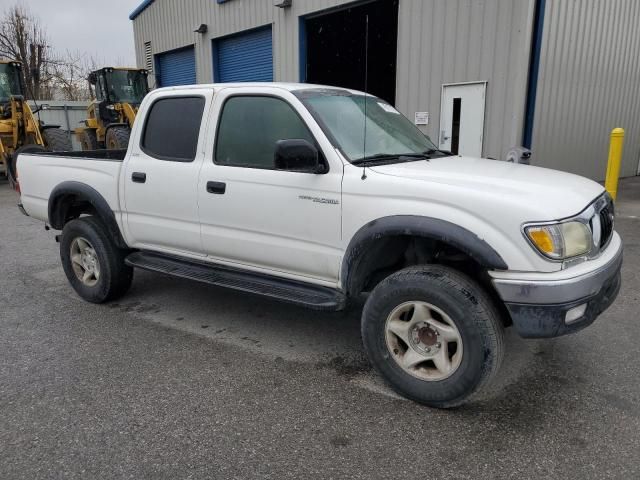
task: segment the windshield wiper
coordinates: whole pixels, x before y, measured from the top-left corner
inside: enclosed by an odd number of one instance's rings
[[[388,162],[397,161],[402,162],[420,160],[429,160],[428,154],[424,153],[406,153],[404,154],[377,154],[360,158],[350,162],[354,165],[368,165],[372,163],[383,162]]]
[[[454,155],[452,152],[444,150],[438,149],[430,149],[424,152],[422,152],[426,155],[432,155],[436,153],[440,153],[447,156],[452,156]]]

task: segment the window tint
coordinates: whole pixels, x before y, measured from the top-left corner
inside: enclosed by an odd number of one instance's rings
[[[216,145],[215,162],[219,164],[251,167],[258,168],[274,168],[274,155],[277,140],[294,139],[304,139],[315,145],[314,138],[304,123],[290,105],[281,99],[270,97],[246,96],[229,98],[224,105],[219,124]]]
[[[199,132],[205,103],[205,99],[201,97],[172,97],[158,100],[153,104],[147,116],[141,144],[143,150],[149,155],[160,159],[189,162],[194,160],[196,154]]]

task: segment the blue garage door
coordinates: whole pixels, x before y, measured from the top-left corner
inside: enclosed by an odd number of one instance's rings
[[[268,27],[216,41],[214,45],[214,64],[216,68],[215,81],[220,82],[269,82],[273,81],[272,28]]]
[[[194,48],[190,47],[184,49],[163,53],[157,55],[157,77],[159,86],[163,87],[181,85],[196,84],[196,69]]]

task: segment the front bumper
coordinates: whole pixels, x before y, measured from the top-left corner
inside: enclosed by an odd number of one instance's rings
[[[575,332],[589,325],[614,302],[619,292],[621,283],[622,245],[619,235],[615,234],[609,246],[599,259],[590,260],[578,266],[550,274],[530,274],[528,278],[517,279],[517,273],[509,272],[501,277],[498,272],[493,272],[493,283],[511,315],[514,327],[520,336],[527,338],[545,338],[559,336]]]

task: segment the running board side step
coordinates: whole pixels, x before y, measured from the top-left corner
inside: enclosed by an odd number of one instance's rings
[[[157,253],[140,251],[129,254],[125,259],[125,263],[130,266],[223,287],[260,295],[317,310],[342,310],[346,304],[346,297],[342,292],[329,288],[232,268],[224,266],[189,260]]]

